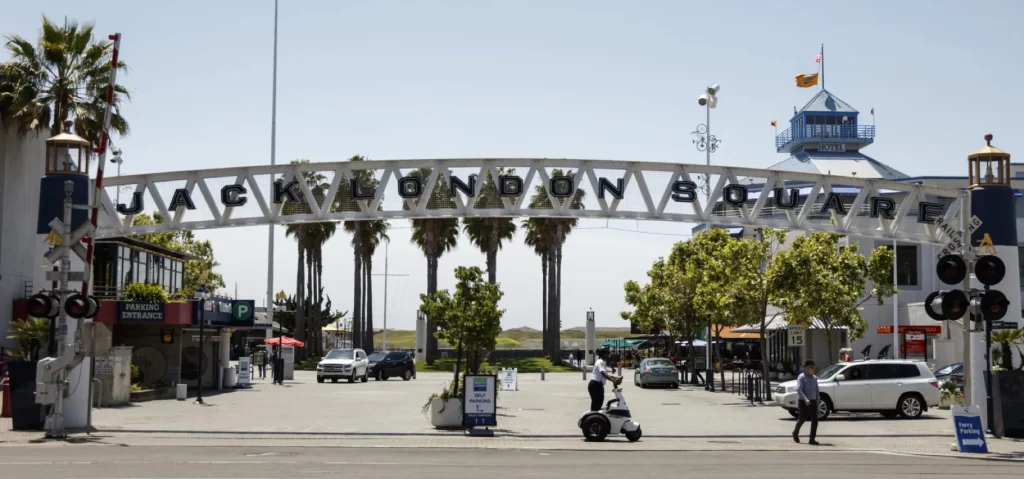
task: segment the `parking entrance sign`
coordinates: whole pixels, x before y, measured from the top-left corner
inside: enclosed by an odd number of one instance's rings
[[[517,391],[517,368],[505,368],[500,370],[501,388],[504,391]]]
[[[463,411],[463,426],[470,428],[477,426],[496,426],[496,389],[497,377],[493,375],[466,375],[464,384]]]
[[[967,453],[986,453],[988,452],[985,434],[980,415],[980,406],[972,406],[962,407],[954,406],[952,408],[955,431],[957,443],[960,452]]]

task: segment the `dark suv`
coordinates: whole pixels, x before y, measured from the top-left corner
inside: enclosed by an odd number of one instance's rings
[[[370,370],[369,375],[378,380],[386,380],[392,377],[400,377],[404,380],[409,380],[415,378],[416,374],[414,362],[410,354],[406,352],[392,352],[380,351],[374,353],[369,356],[369,366]]]

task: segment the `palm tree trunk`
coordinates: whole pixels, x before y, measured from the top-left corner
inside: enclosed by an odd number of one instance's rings
[[[556,364],[560,364],[561,354],[561,315],[561,281],[562,277],[561,273],[562,259],[562,240],[557,244],[556,255],[557,276],[556,279],[556,293],[555,328],[555,353],[553,360]]]
[[[548,285],[547,281],[548,275],[548,267],[547,254],[545,253],[541,255],[542,267],[542,355],[546,356],[548,352],[549,331],[548,324]]]
[[[366,346],[365,351],[371,355],[374,351],[374,334],[373,311],[372,284],[372,258],[368,255],[364,261],[366,272],[366,312],[367,338],[365,342]]]
[[[427,294],[431,296],[436,292],[437,282],[437,263],[436,246],[439,234],[437,221],[431,221],[427,234],[427,273],[428,275]],[[433,320],[428,315],[427,320],[426,356],[425,359],[426,363],[432,365],[438,354],[438,342],[436,337],[437,327]]]
[[[490,236],[490,241],[486,259],[487,263],[488,277],[488,282],[491,284],[496,284],[496,263],[499,239],[498,236],[498,228],[495,221],[488,221],[491,227]]]
[[[547,355],[554,361],[557,347],[558,325],[557,279],[556,247],[552,244],[547,255],[548,263],[548,309],[547,313],[548,317],[547,325],[548,329],[548,333]]]
[[[352,339],[353,347],[362,347],[362,329],[361,300],[362,284],[361,286],[362,273],[361,254],[359,223],[356,223],[355,231],[352,233],[355,237],[355,244],[353,248],[354,258],[354,288],[352,328]]]
[[[319,300],[322,301],[322,283],[323,268],[322,247],[317,249],[317,258],[316,258],[318,293]],[[318,350],[320,355],[323,355],[324,351],[323,336],[323,318],[321,318],[320,325],[321,326],[316,329]]]
[[[305,262],[305,249],[300,236],[297,242],[298,246],[297,259],[298,257],[297,272],[297,281],[295,298],[296,300],[295,323],[291,332],[294,337],[305,327],[304,314],[304,309],[303,305],[305,298],[304,290]]]

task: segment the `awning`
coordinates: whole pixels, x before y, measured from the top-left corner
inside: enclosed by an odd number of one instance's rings
[[[775,331],[788,329],[789,323],[780,315],[773,318],[766,318],[766,331]],[[732,329],[731,332],[736,333],[760,333],[761,323],[754,323]],[[827,329],[826,322],[816,317],[808,329],[813,330],[820,330]],[[848,329],[845,327],[837,326],[832,329]]]
[[[759,330],[752,332],[736,332],[735,330],[727,331],[723,331],[718,334],[712,334],[715,339],[720,338],[724,340],[753,340],[760,339],[761,336]]]
[[[703,347],[707,345],[707,342],[702,340],[697,339],[693,341],[693,346],[696,347]],[[679,341],[675,344],[681,345],[679,346],[688,347],[690,342],[686,341]]]
[[[625,339],[612,339],[608,340],[601,344],[600,348],[613,348],[617,349],[638,348],[642,344],[648,342],[647,340]]]

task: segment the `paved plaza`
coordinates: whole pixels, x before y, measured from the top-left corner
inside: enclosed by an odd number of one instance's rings
[[[794,421],[783,409],[769,405],[753,405],[732,393],[709,393],[700,388],[640,389],[632,385],[630,371],[623,390],[634,417],[641,423],[645,435],[638,444],[615,438],[603,443],[585,443],[575,423],[589,403],[584,380],[577,374],[548,374],[543,382],[538,374],[519,375],[519,391],[500,391],[496,437],[465,437],[464,431],[440,431],[431,427],[421,408],[431,393],[439,391],[452,374],[423,372],[413,381],[391,380],[349,384],[345,382],[317,384],[312,372],[296,372],[296,378],[281,387],[259,379],[251,389],[208,395],[206,407],[176,400],[155,401],[94,411],[94,434],[77,434],[70,442],[138,446],[258,446],[485,448],[562,450],[739,451],[833,450],[957,456],[948,448],[953,440],[950,412],[934,409],[918,420],[883,419],[879,414],[835,414],[819,426],[820,447],[794,444],[790,436]],[[1024,442],[991,439],[992,458],[1024,458]],[[19,445],[40,437],[40,433],[3,432],[0,437],[5,445]],[[9,429],[8,419],[0,427]]]

